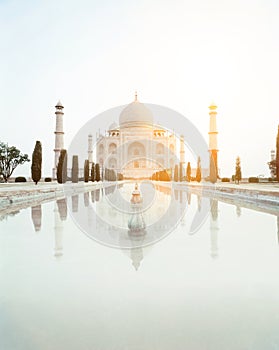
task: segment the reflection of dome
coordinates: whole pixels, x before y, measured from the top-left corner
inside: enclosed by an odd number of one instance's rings
[[[116,122],[114,122],[109,126],[109,130],[114,130],[118,129],[118,124],[117,126]]]
[[[152,113],[144,104],[140,103],[137,99],[137,94],[135,97],[135,101],[134,101],[124,108],[120,115],[119,120],[119,122],[121,126],[125,126],[129,124],[133,124],[133,126],[137,124],[153,124],[153,117]]]

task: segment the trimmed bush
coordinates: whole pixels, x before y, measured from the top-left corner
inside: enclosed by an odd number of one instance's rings
[[[27,182],[26,178],[21,176],[17,177],[16,176],[15,181],[16,183],[20,183]]]
[[[77,155],[73,155],[72,160],[72,182],[74,183],[78,183],[79,179],[79,166],[78,157]]]
[[[52,182],[52,178],[48,177],[47,177],[43,180],[46,182]]]
[[[221,179],[221,182],[230,182],[230,179],[225,177]]]
[[[85,160],[84,167],[84,182],[88,182],[89,180],[89,171],[90,173],[89,164],[89,160]]]
[[[42,148],[41,143],[40,141],[36,141],[35,147],[32,156],[32,163],[31,167],[32,179],[35,183],[37,185],[41,178],[42,157]]]
[[[60,152],[60,154],[57,169],[57,182],[60,184],[62,184],[66,182],[67,180],[67,151],[64,149],[63,148]]]
[[[259,183],[259,178],[257,177],[249,177],[248,180],[249,183]]]

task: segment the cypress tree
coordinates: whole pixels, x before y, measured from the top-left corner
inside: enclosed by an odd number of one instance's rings
[[[78,183],[79,177],[78,178],[79,173],[78,155],[77,157],[77,155],[73,155],[72,162],[72,182],[74,183]]]
[[[186,178],[189,183],[191,180],[191,166],[189,161],[187,164],[187,167]]]
[[[100,167],[98,162],[95,167],[95,179],[98,183],[100,180]]]
[[[42,156],[42,148],[41,143],[40,141],[36,141],[35,147],[32,156],[32,163],[31,168],[32,178],[36,185],[40,181],[41,177]]]
[[[278,130],[276,144],[276,176],[278,182],[279,180],[279,124],[278,126]]]
[[[84,163],[84,182],[88,182],[89,180],[89,161],[87,158]]]
[[[175,165],[174,172],[174,181],[177,182],[178,182],[178,165]]]
[[[60,152],[60,154],[57,169],[57,179],[58,183],[62,184],[66,183],[67,179],[67,151],[64,149],[63,148]]]
[[[94,182],[95,180],[95,165],[96,164],[92,163],[91,172],[91,181]]]
[[[183,171],[183,163],[180,163],[179,168],[179,181],[182,182],[183,180],[183,174],[184,176]]]
[[[240,162],[240,157],[237,157],[236,160],[236,164],[235,177],[235,181],[237,181],[239,185],[239,181],[242,179],[241,167]]]
[[[196,177],[196,181],[199,182],[201,181],[201,160],[199,156],[198,158],[197,164]]]

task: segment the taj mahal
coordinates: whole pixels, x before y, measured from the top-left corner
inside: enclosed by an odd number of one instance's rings
[[[138,100],[138,96],[136,91],[133,101],[123,108],[118,118],[118,121],[114,121],[103,133],[99,132],[96,136],[96,142],[93,147],[93,139],[92,132],[89,131],[87,142],[87,155],[85,156],[89,161],[90,167],[93,163],[98,163],[102,171],[105,169],[113,169],[116,174],[121,174],[124,179],[145,179],[149,178],[158,171],[167,169],[172,177],[174,167],[178,164],[185,170],[185,149],[184,136],[175,134],[174,131],[169,130],[155,123],[152,111],[144,104]],[[64,108],[60,100],[56,106],[56,113],[55,148],[54,150],[55,156],[53,172],[53,177],[56,178],[56,170],[61,149],[64,149],[64,135],[63,124]],[[209,152],[215,163],[216,173],[218,173],[217,162],[217,136],[216,123],[217,107],[214,103],[209,106],[210,123],[209,138]],[[208,169],[204,169],[203,176],[208,175]],[[83,177],[83,169],[80,169],[80,176]]]

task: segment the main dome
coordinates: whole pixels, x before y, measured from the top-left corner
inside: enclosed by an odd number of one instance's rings
[[[137,96],[136,94],[135,99],[135,100],[124,108],[119,117],[119,122],[120,126],[130,126],[134,125],[135,127],[136,125],[149,124],[147,125],[153,124],[153,115],[151,111],[142,103],[141,103],[137,100]]]

